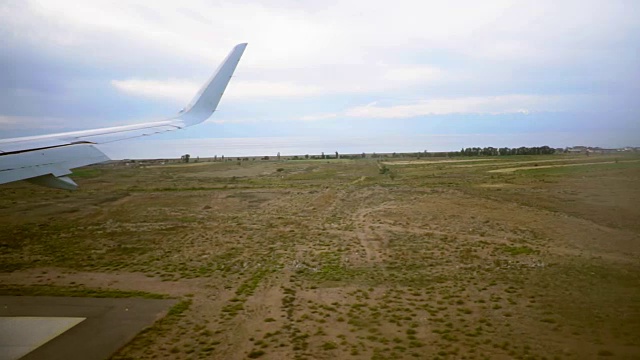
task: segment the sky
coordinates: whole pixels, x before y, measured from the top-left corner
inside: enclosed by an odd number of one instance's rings
[[[342,153],[409,151],[444,151],[476,146],[565,146],[582,145],[607,147],[640,146],[640,2],[635,0],[441,1],[293,1],[285,0],[263,1],[108,1],[2,0],[0,4],[0,138],[6,138],[121,125],[169,118],[186,105],[235,44],[247,41],[249,45],[216,112],[206,123],[183,130],[145,139],[116,143],[103,148],[113,158],[178,157],[186,152],[194,156],[300,154],[338,151]]]

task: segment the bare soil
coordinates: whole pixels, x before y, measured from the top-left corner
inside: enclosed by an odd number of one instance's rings
[[[506,168],[491,170],[488,172],[496,173],[511,172],[523,170],[539,169],[550,168],[562,167],[579,166],[597,165],[606,164],[610,164],[619,163],[616,161],[603,161],[599,162],[588,162],[567,164],[551,165],[547,165],[537,166],[539,165],[532,166],[518,167]],[[640,160],[630,160],[628,161],[624,161],[622,162],[636,162]]]
[[[416,165],[435,164],[439,164],[446,163],[444,164],[457,163],[479,162],[490,161],[496,161],[499,159],[486,158],[481,159],[457,159],[449,160],[451,159],[429,160],[404,160],[386,161],[382,162],[387,165]]]

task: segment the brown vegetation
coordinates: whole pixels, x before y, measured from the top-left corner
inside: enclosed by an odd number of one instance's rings
[[[611,164],[612,156],[592,156],[593,165],[532,169],[513,172],[487,172],[527,161],[579,163],[583,158],[554,155],[498,158],[464,167],[446,161],[378,163],[372,159],[205,163],[140,168],[92,167],[77,171],[78,192],[65,192],[19,183],[0,187],[0,266],[0,293],[33,293],[40,285],[50,294],[93,289],[146,292],[182,298],[180,311],[140,335],[113,358],[319,359],[324,358],[443,358],[467,359],[640,357],[640,163],[631,155]]]

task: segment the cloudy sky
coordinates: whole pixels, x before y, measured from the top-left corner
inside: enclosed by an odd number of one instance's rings
[[[637,0],[439,1],[203,1],[53,1],[0,1],[0,137],[12,137],[125,124],[168,118],[185,105],[235,44],[248,41],[249,45],[215,115],[205,124],[151,139],[124,143],[106,150],[116,157],[144,157],[177,156],[185,152],[207,156],[227,151],[229,155],[265,154],[282,147],[284,153],[329,152],[451,150],[464,146],[585,145],[609,147],[640,144],[640,4]]]

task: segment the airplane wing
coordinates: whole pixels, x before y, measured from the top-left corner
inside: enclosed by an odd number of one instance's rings
[[[247,43],[236,45],[209,80],[196,95],[192,101],[175,117],[168,120],[139,124],[38,136],[16,138],[0,140],[0,184],[21,180],[26,180],[41,185],[70,190],[77,189],[77,184],[66,175],[72,174],[71,169],[110,160],[107,156],[94,145],[172,131],[203,122],[211,116],[216,109],[238,63],[247,45]]]

